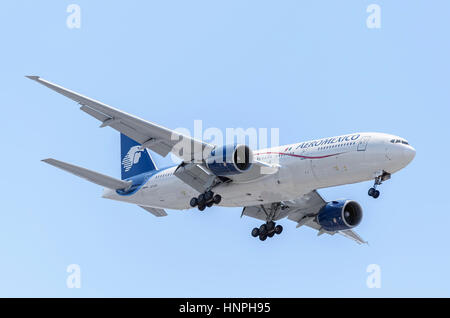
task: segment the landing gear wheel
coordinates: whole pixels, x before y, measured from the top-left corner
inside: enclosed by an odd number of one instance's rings
[[[284,228],[280,225],[277,225],[274,230],[275,233],[279,235],[280,234],[282,233],[283,229]]]
[[[380,192],[377,190],[376,189],[373,195],[372,194],[373,198],[377,199],[375,198],[378,198],[380,196]]]
[[[192,207],[196,207],[198,204],[198,199],[194,197],[194,199],[193,197],[190,201],[190,206]]]
[[[213,198],[214,194],[212,191],[207,191],[204,195],[205,200],[208,201],[209,201]]]
[[[206,201],[205,199],[205,195],[204,194],[200,194],[198,197],[198,203],[199,207],[201,205],[205,205]]]
[[[214,195],[213,200],[214,204],[219,204],[221,201],[221,196],[219,194],[215,194],[217,195]]]
[[[262,236],[260,235],[266,235],[267,233],[267,228],[266,224],[262,224],[259,229],[260,237]]]
[[[259,235],[259,230],[258,228],[254,228],[251,233],[252,236],[254,237],[258,237]]]
[[[275,222],[271,221],[269,222],[267,222],[266,227],[268,232],[270,232],[274,229],[275,225]]]
[[[205,210],[206,206],[203,204],[198,204],[198,209],[201,211]]]
[[[215,202],[211,201],[207,203],[206,206],[208,207],[212,207],[214,203]]]
[[[381,185],[383,181],[389,180],[391,176],[390,174],[383,170],[381,174],[378,175],[375,179],[373,187],[369,189],[368,194],[370,196],[371,196],[376,199],[377,198],[380,196],[380,191],[377,190],[377,186]]]
[[[270,238],[274,236],[275,234],[275,232],[271,231],[273,232],[270,232],[267,236]]]
[[[260,233],[259,238],[261,241],[265,241],[267,239],[267,235],[265,234],[261,234]]]

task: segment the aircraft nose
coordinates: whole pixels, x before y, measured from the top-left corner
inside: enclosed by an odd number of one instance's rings
[[[409,163],[413,160],[416,154],[416,150],[413,147],[409,146],[410,147],[405,147],[405,149],[403,151],[403,156],[405,160]]]

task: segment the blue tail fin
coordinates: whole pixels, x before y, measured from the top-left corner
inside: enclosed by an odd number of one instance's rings
[[[142,173],[154,170],[158,170],[150,155],[147,149],[142,149],[140,144],[125,135],[121,134],[121,176],[122,180],[123,180]]]

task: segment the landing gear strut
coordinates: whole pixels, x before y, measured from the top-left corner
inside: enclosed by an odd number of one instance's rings
[[[375,177],[374,185],[368,191],[368,195],[376,199],[377,198],[379,197],[380,193],[380,191],[376,189],[378,185],[381,185],[383,181],[390,179],[391,175],[388,173],[384,171],[382,173]]]
[[[266,241],[267,237],[271,238],[276,234],[281,234],[284,228],[280,225],[277,225],[273,220],[277,214],[280,208],[280,203],[273,203],[271,207],[267,209],[261,204],[261,208],[266,215],[266,223],[262,224],[259,228],[254,228],[251,232],[252,237],[258,237],[262,241]]]
[[[197,197],[193,197],[190,201],[190,205],[191,207],[195,207],[197,206],[200,211],[204,211],[206,207],[210,207],[221,202],[221,197],[219,194],[215,194],[210,190],[203,193],[201,194]]]

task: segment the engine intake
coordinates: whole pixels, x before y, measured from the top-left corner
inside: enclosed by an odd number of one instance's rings
[[[350,229],[356,227],[361,222],[363,214],[361,206],[355,201],[347,200],[340,200],[338,201],[332,201],[327,203],[319,212],[317,216],[317,221],[320,226],[327,231],[331,231],[331,232]]]
[[[210,156],[206,160],[206,165],[215,175],[219,176],[223,176],[239,174],[247,170],[251,167],[253,158],[253,154],[251,150],[248,146],[244,145],[227,145],[225,146],[217,147],[212,151]]]

